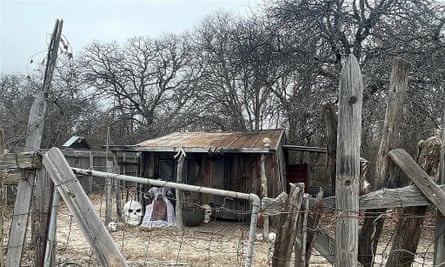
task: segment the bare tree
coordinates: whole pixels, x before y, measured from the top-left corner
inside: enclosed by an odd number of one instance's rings
[[[167,35],[160,39],[152,39],[141,37],[131,39],[123,46],[113,43],[106,44],[94,43],[85,49],[80,61],[82,72],[83,81],[107,99],[106,105],[111,106],[110,111],[122,118],[134,121],[136,128],[145,129],[157,122],[161,125],[169,125],[173,116],[177,116],[192,101],[194,86],[194,78],[199,69],[191,64],[190,49],[188,45],[180,36]]]
[[[258,18],[253,18],[246,20],[234,17],[226,13],[215,13],[204,21],[198,29],[196,35],[196,48],[200,56],[204,70],[200,80],[200,92],[207,100],[204,105],[204,115],[222,129],[231,130],[256,130],[272,126],[276,120],[278,112],[277,102],[268,85],[274,77],[273,43],[270,35],[267,31],[262,20]]]
[[[5,147],[11,150],[20,149],[24,147],[25,135],[26,133],[29,109],[35,96],[33,95],[37,88],[30,76],[18,75],[2,75],[0,78],[0,126],[4,129],[5,137]]]

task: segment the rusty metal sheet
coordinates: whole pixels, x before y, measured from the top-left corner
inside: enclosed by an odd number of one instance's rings
[[[233,150],[241,149],[239,150],[260,149],[264,148],[263,141],[266,137],[270,139],[270,148],[277,149],[277,146],[285,132],[281,129],[276,130],[267,130],[247,132],[177,132],[161,137],[145,141],[136,145],[139,147],[143,147],[147,148],[154,147],[168,147],[199,148],[212,150],[216,149]]]

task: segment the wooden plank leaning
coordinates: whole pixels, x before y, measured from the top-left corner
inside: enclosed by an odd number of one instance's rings
[[[411,157],[405,150],[401,149],[393,149],[388,154],[391,159],[417,186],[421,190],[425,196],[429,200],[434,204],[441,214],[445,216],[445,193],[441,189],[432,179]]]
[[[4,201],[4,185],[3,181],[5,176],[0,167],[0,244],[4,245],[4,228],[3,230],[4,222],[4,213],[6,201]],[[0,156],[4,155],[5,150],[4,141],[4,133],[2,128],[0,128]],[[0,267],[4,267],[5,265],[3,248],[1,248],[0,251]]]
[[[433,264],[436,266],[445,262],[445,216],[441,216],[437,218],[436,223],[434,250]],[[439,176],[438,183],[445,187],[445,110],[442,117],[442,146],[440,158],[439,172]]]
[[[127,266],[123,257],[119,250],[115,245],[111,236],[105,227],[102,223],[91,202],[81,186],[62,153],[58,148],[51,148],[43,157],[43,164],[47,170],[59,193],[79,224],[80,228],[91,248],[101,266]]]

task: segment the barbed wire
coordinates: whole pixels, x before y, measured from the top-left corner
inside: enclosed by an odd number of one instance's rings
[[[209,224],[202,224],[196,227],[186,227],[182,233],[173,228],[145,229],[124,224],[115,232],[110,233],[130,266],[240,266],[244,265],[248,245],[248,224],[241,219],[228,221],[213,217]],[[307,211],[303,210],[298,211],[293,215],[308,213],[309,216],[319,216],[320,220],[317,225],[309,225],[306,230],[312,232],[325,231],[334,237],[336,225],[339,219],[347,217],[354,218],[361,222],[368,218],[378,219],[384,217],[385,223],[382,236],[379,241],[378,248],[373,258],[376,266],[384,266],[387,259],[392,253],[405,252],[414,256],[413,266],[433,266],[435,220],[442,216],[430,208],[424,216],[401,213],[400,209],[393,209],[378,213],[367,211],[337,213],[335,208],[310,207]],[[61,201],[57,219],[56,266],[97,266],[97,262],[89,245],[83,236],[73,216],[65,204]],[[415,253],[401,249],[391,250],[395,224],[401,219],[424,219],[421,240]],[[270,266],[273,258],[274,242],[264,239],[255,243],[254,266]],[[90,193],[89,197],[102,221],[105,221],[105,184],[98,179],[92,179],[97,192]],[[214,209],[230,213],[239,218],[251,215],[250,206],[246,210],[229,208],[230,199],[225,199],[224,204]],[[122,199],[126,196],[133,198],[139,196],[143,193],[141,188],[135,186],[125,187],[120,183],[119,187]],[[33,258],[32,250],[35,246],[30,238],[28,232],[23,263],[31,263]],[[282,222],[281,216],[292,214],[286,211],[279,211],[276,216],[268,216],[277,223],[271,223],[271,231],[277,232],[279,226]],[[316,264],[328,264],[327,260],[316,250],[312,250],[311,263]],[[5,228],[9,225],[13,215],[9,206],[10,210],[5,212],[6,219]],[[181,201],[183,205],[198,207],[200,203],[188,201]],[[116,205],[113,209],[113,215],[116,219]],[[263,229],[258,229],[257,234],[262,233]],[[444,262],[435,266],[445,266]]]

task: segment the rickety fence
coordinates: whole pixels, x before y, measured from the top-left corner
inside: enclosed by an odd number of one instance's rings
[[[385,211],[377,215],[369,215],[368,210],[431,206],[439,211],[437,218],[439,223],[444,214],[444,185],[435,185],[428,174],[403,150],[385,146],[388,164],[394,163],[394,167],[402,170],[416,185],[390,189],[383,189],[358,197],[359,156],[356,152],[360,143],[357,136],[357,123],[361,120],[354,106],[360,102],[360,93],[347,90],[339,90],[347,93],[339,98],[345,112],[340,112],[338,124],[346,133],[338,131],[343,136],[350,134],[355,135],[345,140],[339,139],[337,146],[344,147],[337,150],[337,198],[327,198],[319,200],[309,199],[309,205],[305,205],[305,197],[290,196],[287,210],[278,204],[274,214],[283,218],[277,226],[288,225],[290,229],[301,229],[304,234],[283,238],[283,234],[278,233],[278,237],[271,249],[273,253],[270,262],[275,266],[302,264],[300,260],[304,255],[306,259],[315,254],[311,249],[314,248],[330,263],[342,266],[347,263],[352,266],[358,266],[357,258],[366,257],[365,264],[374,264],[377,260],[387,262],[396,251],[391,251],[385,256],[381,249],[372,247],[370,254],[361,253],[358,249],[358,221],[371,219],[370,229],[375,231],[376,227],[375,222],[377,218],[391,217],[394,225],[400,220],[395,211]],[[115,264],[124,267],[127,261],[105,228],[78,182],[62,155],[54,149],[43,154],[45,168],[49,170],[49,177],[76,218],[98,262],[106,267]],[[34,174],[39,168],[38,164],[41,154],[34,152],[23,154],[1,156],[1,168],[20,168],[23,174]],[[444,248],[443,240],[444,232],[439,229],[429,248],[434,246],[434,251],[424,253],[424,264],[444,264],[443,254]],[[348,60],[343,71],[342,84],[347,89],[361,89],[360,81],[351,81],[360,77],[356,62],[352,56]],[[14,223],[25,214],[29,217],[30,208],[19,206],[19,212],[15,211],[10,229],[12,234],[26,233],[26,222],[22,225]],[[255,210],[252,217],[249,233],[247,260],[254,261],[252,238],[252,229],[256,229]],[[11,235],[8,240],[7,252],[17,256],[17,250],[24,251],[25,242],[11,244]],[[294,240],[299,250],[294,251],[298,258],[291,261],[289,253],[292,248],[289,243]],[[442,140],[441,175],[443,180],[443,142]],[[103,173],[104,176],[118,178],[118,174]],[[94,171],[84,170],[87,177],[93,175]],[[323,213],[332,215],[326,223]],[[187,185],[180,185],[184,190],[194,189]],[[35,176],[21,180],[36,181]],[[276,203],[283,203],[283,197],[276,199]],[[144,182],[157,183],[148,179],[144,179]],[[303,221],[297,218],[307,218],[307,223]],[[371,240],[370,244],[376,244],[377,240]],[[410,251],[411,254],[422,253],[417,251]],[[264,212],[267,205],[263,204],[262,211]],[[310,264],[309,260],[304,260],[305,265]],[[389,240],[386,247],[391,247]],[[62,176],[69,179],[60,180]],[[347,245],[343,239],[349,240]],[[142,179],[136,181],[142,183]],[[35,186],[31,182],[30,187]],[[170,186],[175,187],[173,182]],[[45,210],[39,211],[44,214]],[[84,209],[89,211],[84,213]]]
[[[76,168],[87,169],[101,171],[109,171],[134,176],[139,176],[140,170],[140,158],[138,153],[133,152],[115,153],[103,151],[81,150],[64,149],[62,152],[70,166]],[[79,180],[82,186],[87,194],[96,192],[101,192],[104,188],[106,184],[105,179],[90,176],[86,176]],[[124,189],[128,186],[135,186],[132,184],[123,184],[122,186]],[[106,163],[108,158],[108,164]]]

